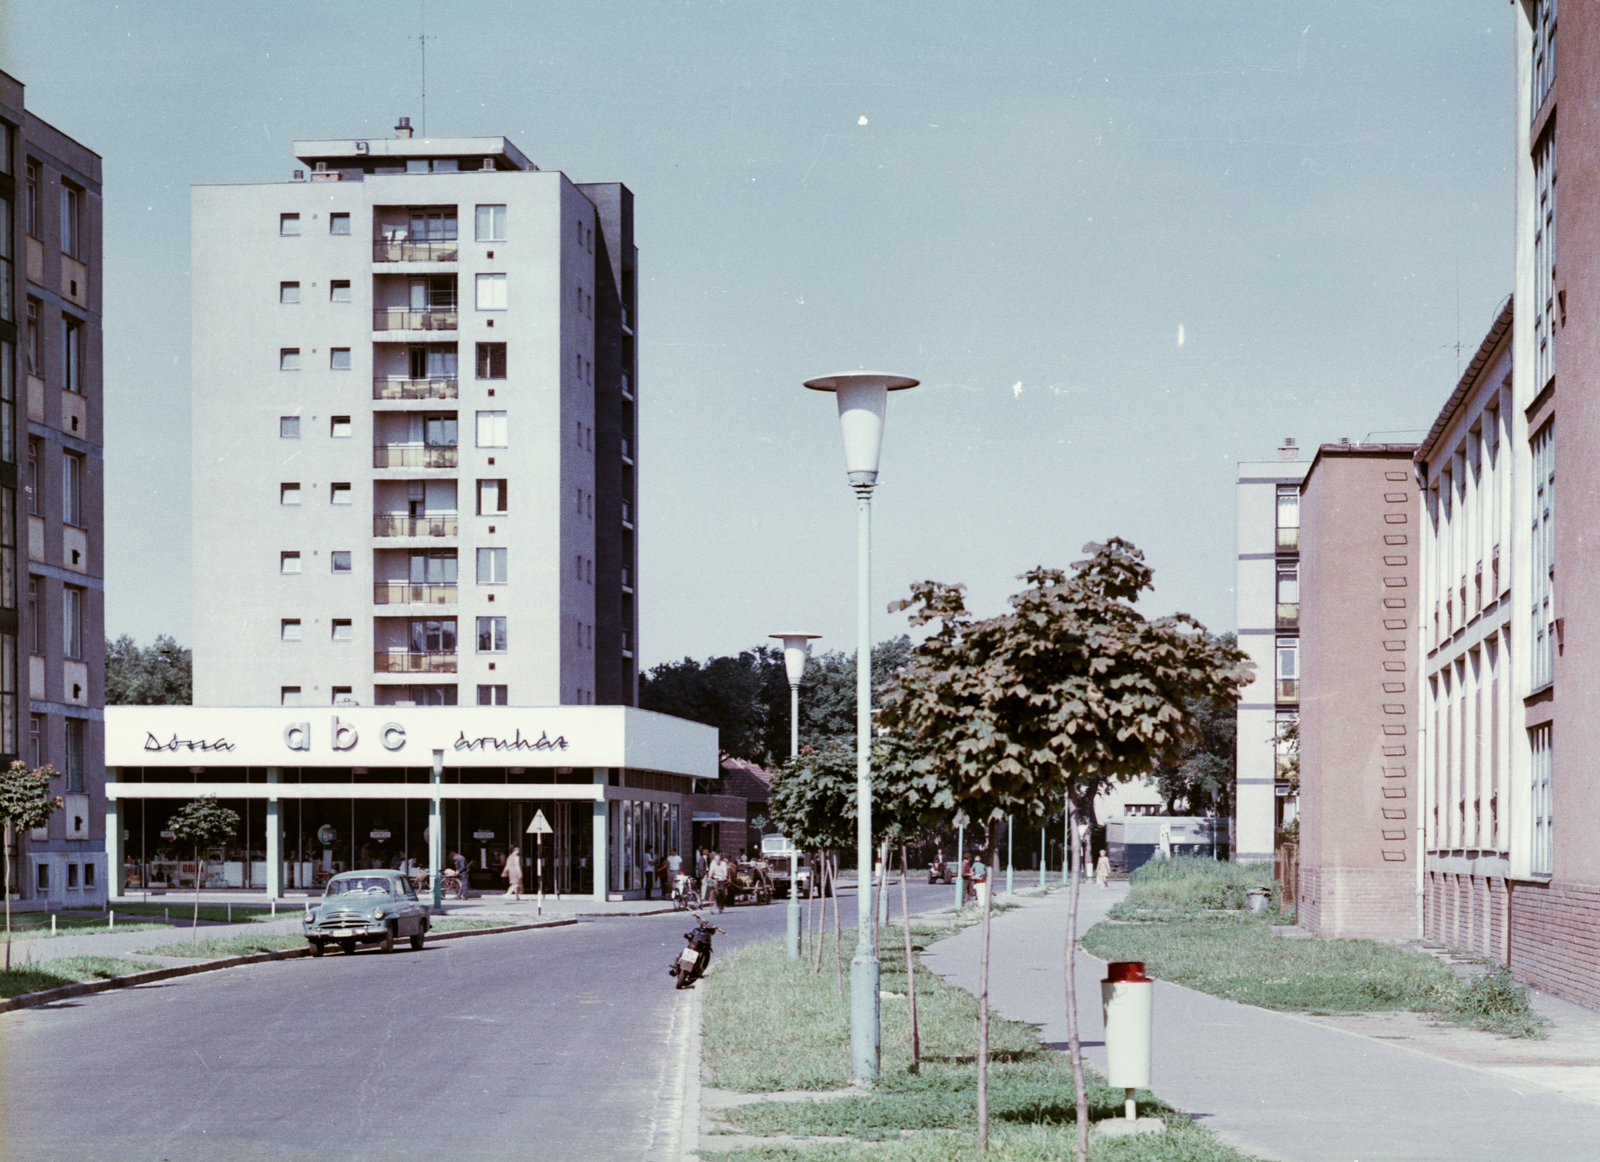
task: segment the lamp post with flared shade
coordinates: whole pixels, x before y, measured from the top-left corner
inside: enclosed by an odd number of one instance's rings
[[[809,651],[809,641],[821,635],[789,632],[768,635],[783,642],[786,674],[790,690],[791,721],[790,726],[791,759],[797,758],[799,749],[799,692]],[[797,886],[798,868],[798,852],[791,838],[789,857],[790,861],[789,890],[786,931],[786,949],[788,960],[799,960],[801,909]]]
[[[878,1077],[881,1046],[879,1015],[880,966],[872,939],[872,884],[873,876],[871,810],[871,663],[870,564],[871,496],[877,480],[888,392],[917,386],[917,379],[875,372],[857,371],[806,380],[806,388],[836,393],[844,443],[848,481],[856,494],[858,510],[857,695],[857,785],[858,929],[857,946],[851,964],[851,1058],[853,1079],[862,1084]]]

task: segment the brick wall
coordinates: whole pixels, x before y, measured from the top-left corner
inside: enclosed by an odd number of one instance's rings
[[[1299,924],[1317,935],[1336,938],[1409,939],[1415,935],[1415,877],[1406,872],[1366,867],[1310,867],[1302,864],[1299,877],[1300,898],[1298,916]]]
[[[1426,880],[1426,938],[1453,948],[1502,963],[1506,960],[1506,921],[1511,899],[1502,878],[1430,871]]]
[[[1510,924],[1511,968],[1516,979],[1588,1007],[1600,1007],[1600,885],[1554,884],[1513,883],[1510,898]]]

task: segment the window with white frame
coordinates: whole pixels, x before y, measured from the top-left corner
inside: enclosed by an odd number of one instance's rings
[[[478,515],[505,515],[508,511],[507,481],[502,479],[479,479],[478,484]]]
[[[502,273],[476,274],[476,309],[482,311],[505,310],[507,306],[506,275]]]
[[[82,238],[82,208],[85,200],[83,191],[62,181],[61,196],[60,249],[62,253],[74,258],[79,257]]]
[[[506,617],[478,617],[476,621],[477,629],[477,648],[479,652],[504,652],[507,648]]]
[[[62,490],[63,508],[62,519],[65,524],[76,526],[83,526],[83,494],[85,474],[85,459],[78,452],[63,452],[62,462],[63,470]]]
[[[1555,646],[1553,593],[1555,568],[1553,519],[1555,475],[1554,442],[1554,419],[1541,428],[1532,440],[1533,502],[1531,546],[1532,554],[1532,582],[1531,603],[1532,629],[1531,688],[1537,689],[1553,682],[1553,663]]]
[[[476,549],[477,575],[477,583],[481,585],[492,585],[505,584],[507,580],[507,549],[482,547]]]
[[[476,240],[481,242],[494,241],[504,241],[506,237],[506,205],[481,204],[476,206]]]
[[[1531,825],[1530,848],[1530,872],[1535,875],[1553,875],[1553,807],[1552,784],[1553,767],[1552,726],[1546,724],[1529,730],[1531,757],[1530,772],[1531,790],[1530,821]]]
[[[65,791],[81,793],[85,788],[85,723],[82,719],[68,718],[65,723]]]
[[[67,391],[79,394],[83,392],[82,372],[83,360],[83,325],[76,320],[64,315],[63,320],[64,352],[64,385]]]
[[[1555,270],[1557,261],[1556,238],[1557,166],[1557,127],[1552,126],[1535,151],[1534,160],[1536,196],[1535,206],[1534,269],[1535,286],[1534,290],[1535,392],[1542,390],[1554,374]]]
[[[1276,698],[1278,702],[1294,703],[1298,701],[1298,637],[1281,637],[1276,639],[1276,675],[1277,681]]]
[[[84,590],[73,586],[63,586],[63,652],[65,657],[77,659],[83,657],[83,640]]]
[[[500,448],[507,447],[507,413],[503,411],[477,411],[476,419],[477,446],[481,448]]]
[[[1557,63],[1557,0],[1534,0],[1531,11],[1532,51],[1532,79],[1533,85],[1530,118],[1536,117],[1554,83]]]

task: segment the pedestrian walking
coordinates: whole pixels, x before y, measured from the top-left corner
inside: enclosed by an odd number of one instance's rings
[[[523,876],[522,859],[519,846],[513,846],[507,856],[505,865],[502,871],[502,878],[508,880],[508,888],[504,894],[519,900],[523,884]]]
[[[648,849],[644,852],[643,864],[644,899],[651,899],[652,882],[655,876],[655,861],[653,853]]]
[[[1111,869],[1107,851],[1102,848],[1095,866],[1095,882],[1101,891],[1107,890]]]
[[[973,858],[970,852],[962,855],[959,874],[963,886],[962,895],[963,904],[973,893],[972,874],[972,868]]]
[[[724,912],[726,903],[725,888],[727,873],[727,863],[721,853],[711,853],[707,877],[718,914]]]

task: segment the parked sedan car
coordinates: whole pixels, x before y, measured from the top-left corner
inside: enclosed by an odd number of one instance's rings
[[[422,949],[429,924],[429,906],[420,899],[408,878],[400,872],[371,870],[341,873],[328,880],[321,905],[307,905],[302,929],[313,956],[322,956],[327,943],[337,943],[345,953],[353,953],[358,944],[377,944],[384,953],[392,951],[397,939],[408,938],[413,951]]]

